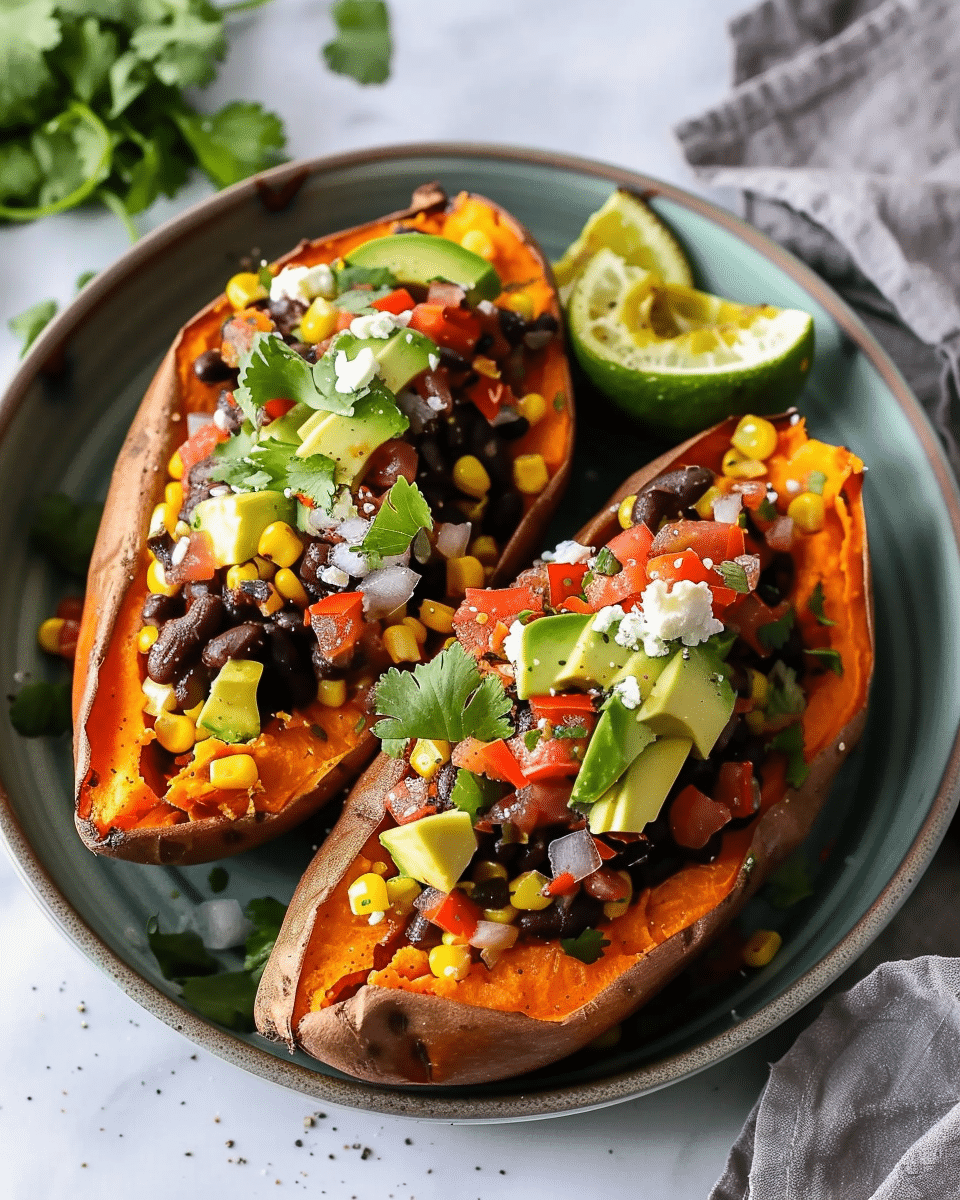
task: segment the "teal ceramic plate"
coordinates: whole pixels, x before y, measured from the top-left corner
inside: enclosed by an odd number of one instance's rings
[[[52,610],[65,583],[29,550],[23,535],[38,497],[54,489],[82,498],[102,497],[121,440],[157,363],[181,323],[215,294],[251,247],[272,258],[307,236],[316,236],[403,207],[416,185],[431,180],[489,195],[518,216],[555,258],[618,183],[648,195],[688,249],[701,287],[740,300],[803,308],[814,313],[818,351],[801,406],[815,435],[852,446],[870,467],[865,490],[876,592],[877,664],[868,728],[860,750],[848,761],[804,853],[814,895],[785,911],[773,910],[761,894],[743,920],[746,926],[777,924],[785,946],[768,968],[705,990],[689,979],[626,1025],[621,1045],[603,1054],[580,1055],[521,1079],[470,1089],[404,1091],[363,1085],[250,1035],[227,1033],[190,1012],[158,971],[143,932],[153,913],[170,930],[209,892],[206,866],[176,870],[94,858],[73,830],[71,756],[67,739],[26,741],[0,720],[0,769],[6,796],[0,812],[4,833],[27,884],[70,937],[140,1003],[193,1040],[253,1072],[328,1101],[376,1111],[455,1120],[519,1119],[579,1110],[627,1099],[700,1070],[760,1037],[816,995],[853,960],[891,917],[929,861],[958,801],[960,698],[960,509],[955,488],[933,434],[892,364],[837,296],[803,265],[727,213],[657,181],[581,160],[502,148],[425,145],[380,150],[285,166],[217,195],[148,236],[90,285],[38,340],[3,401],[0,449],[0,556],[9,585],[0,596],[0,676],[10,692],[16,672],[46,673],[34,640],[37,621]],[[553,534],[568,533],[594,512],[621,479],[656,451],[604,403],[581,395],[579,444],[573,482]],[[318,836],[311,828],[229,861],[229,896],[289,898]]]

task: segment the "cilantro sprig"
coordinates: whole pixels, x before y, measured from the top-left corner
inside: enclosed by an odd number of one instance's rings
[[[376,687],[375,710],[381,718],[373,728],[374,735],[382,739],[436,738],[457,743],[471,736],[484,741],[492,741],[513,736],[514,728],[509,718],[512,705],[499,679],[494,675],[481,676],[476,664],[459,643],[455,643],[428,663],[419,665],[412,671],[389,670]]]
[[[825,602],[825,596],[822,581],[818,581],[811,592],[807,602],[808,608],[820,625],[827,626],[833,626],[837,623],[826,616],[824,608]]]
[[[322,52],[329,68],[336,73],[349,76],[362,85],[381,84],[389,77],[392,49],[388,11],[384,0],[339,0],[330,8],[337,31],[337,37],[323,46]]]
[[[433,521],[428,503],[417,485],[411,484],[401,475],[391,487],[362,543],[362,550],[369,560],[379,561],[387,557],[403,554],[420,531],[433,529]]]
[[[588,965],[595,963],[603,954],[603,949],[611,944],[609,939],[605,938],[601,931],[587,927],[575,938],[566,938],[560,939],[561,948],[567,955],[575,958]]]
[[[793,608],[789,608],[779,619],[762,626],[758,626],[757,635],[762,646],[769,652],[781,649],[787,642],[795,622],[795,612]]]

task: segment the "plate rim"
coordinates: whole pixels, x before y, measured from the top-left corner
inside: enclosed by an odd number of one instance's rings
[[[16,872],[55,925],[134,1000],[173,1029],[230,1063],[278,1084],[330,1103],[382,1114],[452,1122],[492,1122],[527,1120],[587,1111],[636,1098],[696,1074],[757,1041],[823,991],[860,954],[891,919],[913,889],[943,837],[960,800],[960,728],[928,814],[895,872],[863,916],[821,960],[750,1017],[692,1048],[644,1066],[626,1069],[600,1080],[499,1097],[464,1098],[389,1089],[324,1074],[251,1045],[180,1006],[121,958],[78,914],[35,853],[20,825],[0,780],[0,828]],[[150,232],[96,276],[43,331],[23,359],[0,400],[0,440],[5,434],[36,376],[53,364],[80,324],[133,273],[165,252],[182,234],[215,222],[223,211],[274,192],[297,191],[307,179],[359,166],[419,158],[503,161],[567,171],[678,204],[750,245],[808,292],[864,354],[885,383],[910,424],[933,471],[960,555],[960,492],[941,445],[920,404],[883,347],[843,299],[804,262],[732,213],[674,184],[599,160],[521,146],[440,141],[402,143],[294,160],[244,180],[185,209]]]

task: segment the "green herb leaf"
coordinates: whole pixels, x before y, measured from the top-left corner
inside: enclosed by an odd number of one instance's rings
[[[815,649],[804,649],[804,653],[818,659],[823,662],[824,666],[842,678],[844,672],[842,657],[839,651],[831,648],[817,648]]]
[[[63,24],[63,36],[57,57],[60,68],[71,79],[73,94],[89,105],[107,82],[110,67],[117,55],[117,37],[111,30],[103,28],[95,17],[89,16],[78,24],[70,23]]]
[[[563,392],[557,392],[552,403],[555,411],[562,412],[566,406],[566,398]]]
[[[273,948],[286,912],[286,907],[270,896],[249,901],[244,914],[256,926],[246,939],[244,969],[250,971],[262,970]]]
[[[0,144],[0,202],[25,202],[33,195],[42,181],[42,173],[36,159],[25,141],[10,141]]]
[[[799,788],[809,775],[809,767],[806,763],[803,754],[804,746],[803,725],[798,721],[776,734],[768,744],[769,749],[781,751],[787,755],[786,782],[793,788]]]
[[[408,739],[404,738],[398,739],[391,739],[387,738],[381,740],[381,750],[389,757],[396,759],[402,758],[408,744]]]
[[[772,906],[779,909],[787,909],[814,894],[811,882],[809,867],[803,855],[798,853],[787,860],[770,875],[766,888],[766,897]]]
[[[488,807],[501,797],[503,790],[502,786],[496,782],[463,769],[459,769],[450,797],[451,801],[457,808],[470,814],[471,819],[475,819],[480,811]]]
[[[750,590],[746,572],[744,566],[731,560],[726,560],[717,565],[716,569],[724,580],[724,584],[739,594],[747,594]]]
[[[224,187],[283,161],[286,141],[283,125],[279,118],[256,103],[233,101],[211,116],[176,111],[172,115],[180,131],[195,153],[200,167],[218,187]]]
[[[607,576],[614,576],[622,571],[622,565],[608,547],[603,547],[597,555],[593,569],[596,574]]]
[[[349,290],[337,296],[336,301],[336,309],[358,314],[371,307],[374,301],[380,299],[389,294],[394,289],[389,286],[372,288],[358,288]]]
[[[532,753],[536,748],[543,736],[543,731],[538,728],[534,728],[523,734],[523,740],[527,751]]]
[[[72,725],[71,704],[71,687],[69,683],[55,684],[44,681],[37,681],[23,686],[12,699],[9,716],[14,729],[25,737],[56,736],[69,731]]]
[[[317,407],[318,398],[312,367],[276,333],[257,333],[249,350],[241,357],[238,386],[234,390],[234,399],[246,417],[255,424],[257,411],[273,398],[283,398]]]
[[[151,64],[158,79],[168,86],[180,89],[193,86],[202,87],[214,80],[216,72],[215,63],[225,57],[226,43],[222,18],[212,5],[180,0],[180,2],[146,7],[154,21],[137,26],[129,44],[142,60]]]
[[[64,494],[47,494],[40,500],[30,532],[34,545],[62,569],[82,579],[86,573],[102,514],[102,504],[77,504]]]
[[[98,272],[93,270],[88,270],[81,273],[78,277],[75,284],[75,290],[78,292],[97,275]]]
[[[805,710],[806,700],[803,690],[797,681],[796,671],[778,660],[768,674],[769,685],[766,708],[767,715],[771,717],[788,716],[799,716]]]
[[[807,478],[806,489],[809,492],[822,495],[827,481],[827,477],[825,473],[819,470],[815,470],[810,472]]]
[[[822,582],[818,581],[811,593],[807,602],[809,610],[814,616],[819,624],[825,626],[834,626],[836,622],[826,617],[824,609],[825,598]]]
[[[58,304],[54,299],[41,301],[8,320],[8,327],[15,336],[21,340],[21,348],[20,357],[24,356],[31,345],[57,312]]]
[[[429,506],[418,486],[410,483],[402,475],[391,487],[362,543],[363,554],[380,559],[404,553],[421,529],[433,530],[433,522]]]
[[[773,622],[758,627],[757,632],[758,639],[763,647],[770,652],[780,649],[788,640],[795,621],[795,612],[791,607],[778,619]]]
[[[330,510],[335,489],[335,462],[321,453],[299,458],[295,454],[290,456],[286,471],[286,484],[290,491],[296,494],[308,497],[318,507],[326,511]]]
[[[369,267],[349,265],[334,268],[338,291],[338,307],[340,295],[348,294],[351,289],[357,288],[361,285],[366,285],[374,289],[384,288],[392,290],[396,287],[397,281],[395,276],[388,267]]]
[[[329,68],[336,73],[349,76],[362,85],[383,83],[389,78],[392,49],[388,10],[383,0],[338,0],[331,7],[331,13],[337,29],[337,37],[323,46],[322,52]]]
[[[147,923],[147,931],[149,946],[157,961],[163,978],[180,982],[190,976],[210,975],[217,971],[218,964],[205,948],[199,934],[191,931],[165,934],[160,931],[157,916],[152,916]]]
[[[7,0],[0,8],[0,127],[8,127],[35,120],[37,111],[33,102],[56,86],[43,52],[54,49],[61,40],[61,26],[54,16],[55,8],[54,0],[28,0],[24,3],[11,3]]]
[[[216,866],[208,873],[208,886],[212,892],[217,893],[224,891],[228,884],[229,880],[229,874],[226,869],[221,866]]]
[[[575,938],[565,938],[560,940],[561,947],[566,954],[588,965],[595,963],[603,954],[603,949],[611,944],[601,931],[587,927]]]
[[[474,661],[458,642],[427,663],[416,666],[412,672],[391,668],[376,686],[376,712],[383,718],[373,728],[378,738],[437,738],[458,743],[470,735],[486,742],[512,736],[514,729],[508,718],[512,705],[499,679],[491,674],[482,678]]]
[[[766,522],[773,522],[777,520],[779,515],[775,506],[771,501],[768,496],[765,496],[756,510],[756,514],[758,518]]]
[[[205,1018],[226,1028],[241,1032],[252,1032],[254,1028],[254,1005],[262,971],[252,972],[247,969],[206,976],[194,976],[183,980],[182,995],[184,1000]]]
[[[579,739],[588,737],[588,730],[584,725],[554,726],[553,737],[557,739]]]

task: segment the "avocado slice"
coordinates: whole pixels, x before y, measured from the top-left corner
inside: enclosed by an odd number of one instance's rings
[[[350,484],[362,471],[371,455],[380,445],[403,432],[410,424],[397,406],[391,394],[381,385],[377,384],[355,401],[353,415],[346,416],[321,410],[314,413],[298,430],[302,442],[295,452],[298,457],[308,457],[315,454],[322,454],[336,462],[335,483]]]
[[[228,659],[212,683],[210,693],[197,719],[197,724],[222,741],[230,743],[246,742],[257,738],[260,733],[260,721],[256,693],[263,670],[263,664],[253,660]]]
[[[380,833],[380,841],[390,854],[401,873],[447,894],[451,891],[469,864],[478,844],[469,812],[454,809],[421,818]]]
[[[557,674],[553,686],[559,691],[596,686],[606,689],[630,659],[633,651],[617,644],[614,638],[615,628],[602,632],[594,628],[592,617],[581,633],[576,644],[572,649],[565,665]]]
[[[642,649],[633,652],[621,668],[609,679],[609,683],[604,685],[612,688],[630,676],[637,681],[641,698],[646,701],[656,683],[671,660],[671,654],[654,657],[649,656]]]
[[[648,823],[656,819],[691,749],[692,739],[683,737],[663,737],[649,743],[635,759],[622,779],[618,781],[594,804],[589,813],[588,822],[591,833],[620,832],[640,833]]]
[[[566,666],[568,657],[573,650],[581,634],[593,618],[593,614],[559,614],[536,619],[523,626],[519,633],[515,662],[517,694],[520,699],[527,699],[531,696],[547,694],[551,688],[558,690],[557,676]]]
[[[605,704],[588,746],[569,801],[570,806],[581,810],[597,801],[620,777],[655,737],[649,726],[640,722],[637,710],[627,708],[616,693]]]
[[[639,718],[647,724],[658,737],[687,737],[692,738],[695,756],[702,759],[707,758],[734,710],[735,694],[716,655],[691,648],[675,654],[655,683],[651,692],[639,710]]]
[[[378,338],[360,339],[357,344],[358,350],[367,347],[372,350],[379,364],[379,374],[385,387],[395,394],[399,393],[410,381],[423,372],[436,366],[439,361],[439,347],[428,337],[416,330],[401,329],[386,339]]]
[[[262,442],[268,439],[274,439],[282,442],[296,445],[300,442],[299,429],[315,411],[308,404],[300,403],[284,415],[269,422],[260,431],[258,440]]]
[[[295,518],[295,502],[277,491],[267,490],[211,497],[197,504],[192,517],[193,529],[206,531],[211,538],[216,566],[221,567],[245,562],[256,556],[261,533],[272,523],[278,521],[292,523]]]
[[[427,284],[437,278],[465,287],[468,302],[474,305],[482,300],[493,300],[501,293],[502,285],[499,275],[487,260],[456,243],[439,235],[415,233],[400,233],[366,242],[344,257],[348,265],[370,268],[386,267],[400,284]]]

